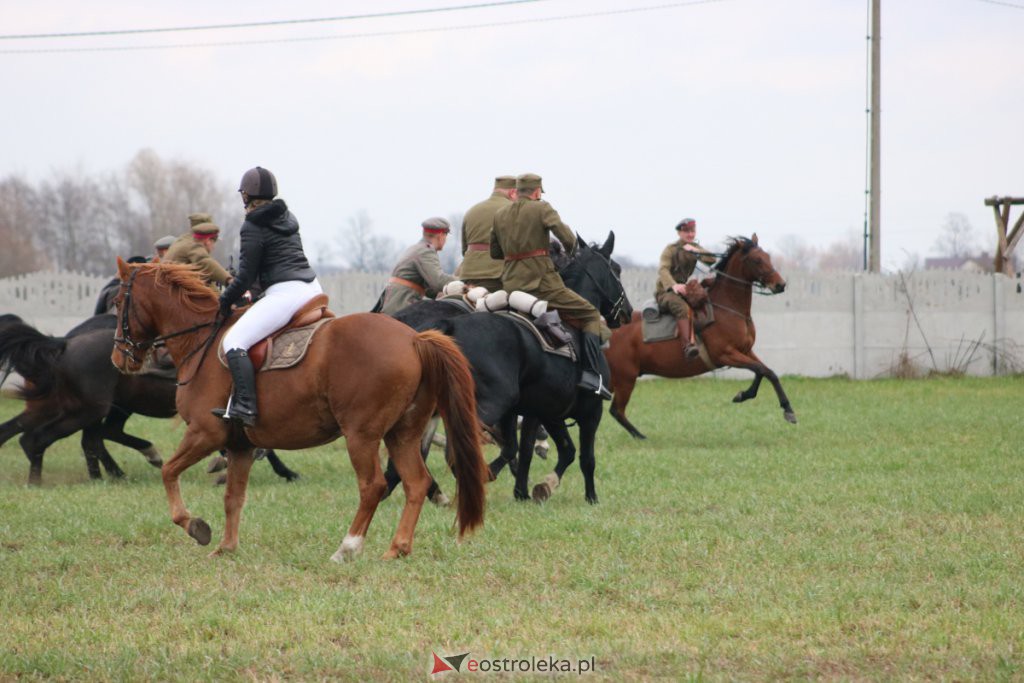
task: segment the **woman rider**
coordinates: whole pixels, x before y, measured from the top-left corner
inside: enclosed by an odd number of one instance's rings
[[[222,345],[234,385],[232,394],[226,409],[215,409],[213,413],[227,420],[237,420],[246,426],[254,426],[257,415],[254,369],[247,352],[249,348],[285,325],[301,307],[323,291],[303,251],[298,222],[283,200],[277,198],[277,183],[273,173],[261,167],[256,167],[244,172],[239,190],[247,214],[240,232],[241,241],[239,265],[236,276],[220,296],[220,313],[226,318],[234,305],[257,279],[264,289],[264,297],[248,308],[223,337]]]

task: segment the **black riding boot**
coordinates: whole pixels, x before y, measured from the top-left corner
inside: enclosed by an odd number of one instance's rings
[[[610,372],[602,351],[600,338],[593,333],[581,332],[582,347],[581,360],[583,368],[578,387],[595,393],[605,400],[610,400],[612,396],[609,390],[610,380]]]
[[[212,409],[213,414],[227,420],[239,420],[243,425],[251,427],[255,425],[257,414],[257,407],[254,369],[250,358],[245,350],[233,349],[225,354],[233,382],[233,392],[226,409]]]

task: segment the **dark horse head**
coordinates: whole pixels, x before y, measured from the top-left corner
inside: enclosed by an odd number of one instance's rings
[[[617,327],[630,321],[633,310],[621,281],[621,267],[611,257],[615,239],[614,232],[610,232],[603,246],[589,245],[577,234],[578,249],[572,257],[560,264],[559,272],[565,285],[594,305],[612,328]]]
[[[713,269],[729,278],[734,278],[749,284],[758,284],[776,294],[781,293],[785,290],[786,282],[772,265],[770,256],[758,246],[758,238],[755,232],[751,238],[735,237],[730,239],[728,248],[719,261],[714,265]]]

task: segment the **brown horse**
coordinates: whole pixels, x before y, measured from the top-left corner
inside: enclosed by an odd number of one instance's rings
[[[770,256],[759,247],[755,233],[750,239],[733,238],[726,252],[714,266],[717,275],[707,292],[713,307],[715,322],[703,330],[701,337],[708,356],[715,367],[727,366],[752,370],[756,377],[750,387],[736,395],[732,401],[739,403],[755,397],[762,379],[767,378],[773,385],[787,421],[796,423],[795,414],[776,374],[751,351],[755,341],[755,328],[750,312],[754,284],[759,284],[774,293],[784,292],[785,282],[772,265]],[[708,371],[710,367],[700,358],[686,359],[679,338],[650,343],[643,342],[641,314],[634,314],[631,322],[613,331],[610,346],[605,352],[611,371],[613,397],[609,413],[636,439],[646,438],[626,417],[625,411],[638,377],[644,374],[652,374],[673,378],[697,376]]]
[[[239,523],[255,447],[298,449],[324,444],[344,435],[350,459],[359,480],[360,504],[342,545],[330,559],[341,562],[360,554],[371,519],[387,488],[378,456],[381,439],[402,478],[407,500],[386,559],[408,555],[430,479],[419,452],[419,440],[436,406],[446,424],[457,491],[459,537],[483,524],[487,467],[480,450],[473,382],[467,361],[453,341],[436,332],[419,333],[385,315],[355,314],[323,323],[299,366],[257,374],[257,390],[260,415],[256,426],[247,429],[214,416],[211,409],[225,406],[231,389],[230,375],[213,356],[222,332],[217,316],[218,300],[191,266],[166,264],[129,265],[118,259],[118,271],[122,282],[117,299],[118,329],[112,360],[122,372],[139,372],[144,356],[156,346],[165,345],[178,368],[177,410],[188,426],[183,440],[161,470],[173,521],[203,546],[210,542],[211,527],[187,510],[178,487],[181,473],[216,449],[226,448],[229,460],[225,504],[225,534],[214,554],[237,549]]]

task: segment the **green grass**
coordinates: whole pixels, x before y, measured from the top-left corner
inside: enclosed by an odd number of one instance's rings
[[[1021,378],[858,382],[784,378],[800,424],[787,425],[767,383],[757,400],[737,407],[729,400],[747,382],[655,380],[639,385],[628,414],[649,439],[636,443],[607,415],[598,436],[598,506],[586,505],[576,465],[546,505],[514,502],[508,472],[490,487],[486,527],[462,546],[455,544],[451,511],[425,507],[412,556],[394,563],[377,560],[390,544],[404,497],[400,493],[381,504],[361,558],[346,566],[329,562],[354,512],[358,491],[341,442],[307,452],[281,454],[304,478],[292,485],[277,479],[263,462],[255,466],[237,554],[213,559],[170,522],[159,476],[136,452],[110,447],[129,476],[123,481],[90,483],[75,439],[60,442],[46,456],[43,488],[26,489],[27,462],[14,441],[0,451],[0,679],[197,680],[430,680],[431,656],[469,652],[473,658],[537,657],[596,658],[595,680],[652,679],[760,680],[786,678],[1015,680],[1024,675],[1024,480],[1020,473]],[[223,526],[221,494],[198,465],[184,477],[183,492],[191,510],[214,525],[215,543]],[[179,422],[133,418],[128,427],[170,453],[184,429]],[[2,400],[0,419],[20,411],[20,402]],[[534,460],[534,482],[551,468]],[[444,472],[441,485],[451,494],[452,476]]]

